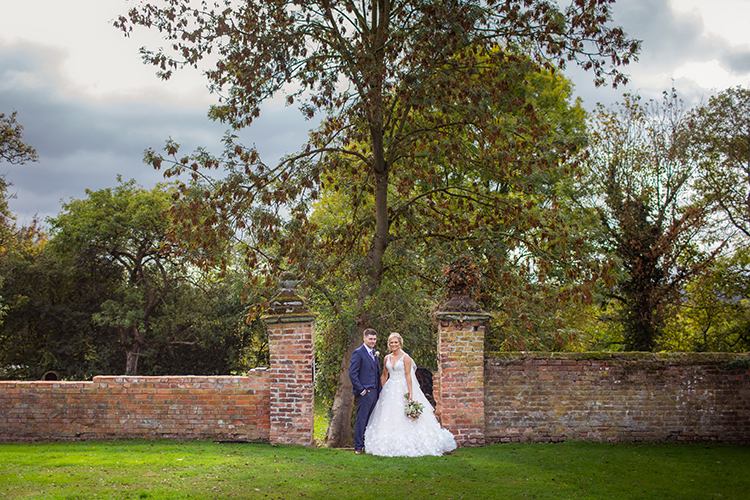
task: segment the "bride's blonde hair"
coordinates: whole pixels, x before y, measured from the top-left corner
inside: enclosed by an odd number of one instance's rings
[[[392,332],[389,336],[387,342],[389,343],[392,338],[397,338],[399,341],[399,347],[403,349],[403,339],[401,335],[397,332]]]

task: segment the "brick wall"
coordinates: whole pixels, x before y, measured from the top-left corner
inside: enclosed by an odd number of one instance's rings
[[[0,441],[144,438],[202,439],[215,440],[268,440],[270,427],[269,394],[269,371],[252,371],[246,376],[194,377],[190,376],[148,377],[96,376],[92,382],[34,382],[0,381]]]
[[[512,442],[525,441],[544,442],[569,440],[612,441],[710,441],[750,443],[750,370],[726,369],[726,363],[736,358],[735,354],[657,354],[635,353],[601,355],[566,353],[525,353],[487,354],[485,365],[485,429],[487,442]]]
[[[435,379],[436,398],[443,413],[443,425],[454,433],[462,446],[499,442],[583,440],[600,441],[708,441],[750,443],[750,370],[725,368],[738,355],[730,354],[655,354],[525,353],[489,354],[483,364],[463,372],[450,370],[474,362],[482,353],[470,348],[441,352],[442,380]],[[137,377],[109,376],[95,377],[92,382],[34,382],[0,381],[0,441],[147,438],[230,440],[257,440],[306,444],[312,431],[311,412],[312,382],[298,386],[299,400],[282,393],[280,384],[275,400],[302,401],[279,419],[276,441],[271,438],[271,370],[259,370],[242,377]],[[461,337],[472,336],[476,325],[452,331]],[[305,368],[299,374],[311,377],[312,368],[304,361]],[[479,385],[485,397],[474,401]],[[447,346],[451,332],[441,338]]]

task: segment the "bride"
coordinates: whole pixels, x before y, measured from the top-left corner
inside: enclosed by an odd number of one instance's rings
[[[456,448],[454,437],[448,430],[441,428],[434,415],[433,408],[421,390],[415,375],[416,367],[409,355],[402,350],[403,340],[400,334],[392,333],[388,339],[388,347],[391,352],[385,357],[382,378],[383,387],[377,402],[368,422],[365,433],[365,450],[369,455],[411,457],[429,455],[439,456]],[[417,418],[413,419],[404,414],[409,399],[421,404],[423,411]]]

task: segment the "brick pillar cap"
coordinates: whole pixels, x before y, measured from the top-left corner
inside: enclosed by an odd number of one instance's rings
[[[279,281],[280,287],[280,291],[270,302],[266,314],[260,318],[267,323],[300,323],[313,321],[316,315],[308,309],[303,298],[297,294],[296,289],[298,281],[295,275],[286,271],[281,276]]]

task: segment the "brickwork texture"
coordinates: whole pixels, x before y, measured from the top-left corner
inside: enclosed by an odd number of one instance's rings
[[[618,442],[663,441],[750,443],[750,370],[737,363],[737,354],[555,353],[482,353],[481,340],[484,334],[482,322],[445,323],[439,327],[439,376],[433,386],[442,424],[454,434],[460,446],[474,446],[497,442],[550,442],[573,440]],[[272,369],[251,371],[247,376],[206,377],[188,376],[152,377],[99,376],[90,382],[41,381],[37,382],[0,381],[0,441],[70,440],[154,438],[259,441],[303,445],[313,444],[313,396],[312,323],[269,325],[269,334],[273,340]]]
[[[439,384],[436,384],[436,409],[443,426],[452,432],[459,446],[477,446],[485,444],[485,418],[484,359],[483,355],[485,327],[483,321],[440,321],[438,331],[438,356]]]
[[[269,388],[269,371],[254,371],[245,376],[196,377],[192,376],[151,377],[97,376],[90,382],[34,382],[0,381],[0,441],[124,439],[131,438],[156,438],[222,440],[268,440],[270,427]]]
[[[731,361],[738,358],[736,354],[666,354],[630,353],[605,355],[580,353],[506,353],[487,356],[485,364],[485,429],[487,442],[552,442],[570,440],[621,442],[650,441],[698,441],[740,443],[750,443],[750,370],[731,368]]]
[[[313,322],[290,324],[275,323],[268,325],[271,367],[270,441],[274,443],[309,446],[314,442],[314,369]]]

